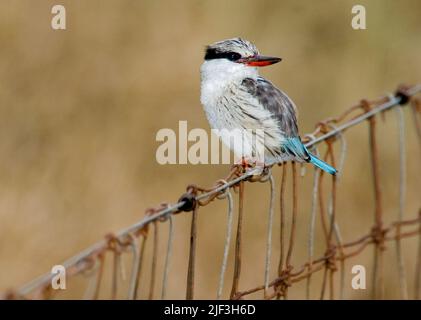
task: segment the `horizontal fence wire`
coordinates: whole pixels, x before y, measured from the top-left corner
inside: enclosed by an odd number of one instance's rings
[[[395,242],[399,278],[400,294],[402,299],[414,298],[421,299],[421,208],[413,219],[404,220],[406,184],[406,153],[404,142],[406,131],[401,105],[410,105],[416,134],[421,151],[421,101],[416,96],[421,90],[421,85],[409,86],[400,86],[394,94],[371,101],[363,100],[340,115],[318,123],[314,132],[304,136],[303,141],[308,148],[339,169],[339,174],[332,179],[328,202],[323,198],[325,176],[323,171],[314,169],[307,251],[308,260],[300,266],[293,266],[291,258],[294,252],[297,224],[297,179],[299,168],[296,163],[282,163],[280,202],[280,247],[277,277],[270,280],[271,257],[274,253],[272,240],[275,199],[275,178],[272,173],[272,167],[258,168],[245,168],[240,165],[233,166],[227,177],[216,182],[214,186],[207,189],[191,184],[177,202],[172,204],[164,203],[155,208],[147,209],[142,220],[115,234],[109,234],[103,239],[63,263],[68,280],[82,274],[90,279],[84,298],[97,299],[100,293],[104,267],[104,257],[111,252],[113,257],[111,298],[116,299],[119,284],[126,278],[122,255],[131,251],[132,262],[127,295],[127,299],[138,299],[140,278],[149,289],[141,288],[149,299],[158,298],[163,299],[167,297],[175,230],[173,221],[180,212],[191,213],[190,249],[185,292],[186,299],[194,299],[197,237],[197,220],[199,208],[211,204],[214,199],[227,200],[226,236],[217,292],[212,298],[221,299],[226,275],[230,244],[234,240],[234,269],[230,296],[225,298],[242,299],[260,291],[264,299],[288,299],[288,289],[295,283],[306,280],[306,297],[310,298],[313,274],[322,272],[322,284],[319,298],[335,299],[335,287],[334,274],[339,271],[339,299],[345,299],[345,261],[362,253],[369,245],[373,245],[373,268],[372,299],[384,298],[384,251],[388,242]],[[343,242],[339,226],[336,221],[337,184],[340,180],[347,149],[347,145],[344,134],[346,130],[365,121],[369,124],[369,139],[374,195],[374,223],[370,233],[363,235],[351,242]],[[242,262],[244,194],[245,184],[254,182],[268,183],[270,191],[270,198],[267,227],[265,268],[262,285],[244,290],[239,290]],[[392,108],[396,110],[399,151],[399,208],[396,221],[385,226],[383,214],[379,166],[378,143],[376,133],[376,116]],[[54,274],[46,273],[23,286],[5,293],[4,297],[10,299],[45,299],[53,297],[51,285]],[[408,280],[402,250],[401,239],[418,236],[413,295],[408,292]],[[168,234],[160,295],[155,293],[160,222],[168,224]],[[326,248],[325,254],[317,259],[314,255],[315,225],[318,210],[320,217]],[[290,233],[286,235],[285,187],[288,173],[292,179],[292,214],[289,227]],[[231,191],[238,191],[238,213],[236,226],[234,222],[234,198]],[[146,242],[152,242],[152,261],[145,261]],[[340,144],[340,157],[336,159],[333,148],[337,140]],[[325,154],[319,154],[318,145],[324,141],[327,146]],[[144,271],[146,262],[150,264],[150,274]]]

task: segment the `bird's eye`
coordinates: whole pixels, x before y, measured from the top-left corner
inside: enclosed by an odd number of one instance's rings
[[[231,61],[235,61],[241,58],[241,55],[239,53],[233,52],[228,52],[227,55],[227,59]]]

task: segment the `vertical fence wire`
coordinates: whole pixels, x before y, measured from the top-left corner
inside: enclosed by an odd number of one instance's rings
[[[414,99],[411,103],[411,108],[413,121],[415,129],[417,139],[419,147],[419,156],[421,156],[421,123],[420,119],[421,109],[421,101],[418,99]],[[416,260],[415,269],[415,277],[414,296],[417,300],[421,299],[421,223],[419,229],[418,251]],[[419,219],[421,219],[421,207],[418,214]]]
[[[286,181],[287,169],[287,164],[286,162],[282,164],[282,173],[280,191],[280,254],[278,270],[278,276],[281,276],[283,268],[284,261],[285,255],[285,207],[284,199],[285,197]]]
[[[271,173],[270,174],[269,178],[270,188],[270,198],[269,211],[267,231],[266,257],[265,264],[265,281],[264,279],[265,286],[264,295],[267,296],[267,291],[269,286],[270,268],[271,257],[272,241],[272,231],[274,211],[275,188],[275,182],[273,177]]]
[[[418,250],[415,268],[415,281],[414,292],[415,290],[414,296],[416,300],[420,300],[421,298],[421,223],[420,224],[418,232],[419,233],[418,238]],[[418,217],[420,221],[421,221],[421,208],[419,211]]]
[[[331,245],[328,227],[326,220],[325,208],[323,194],[324,194],[323,190],[323,183],[324,171],[322,171],[319,176],[319,182],[318,184],[319,190],[318,192],[319,198],[320,218],[322,226],[324,236],[326,244],[326,248],[330,248]],[[324,262],[321,290],[320,293],[320,300],[324,299],[327,282],[328,270],[328,257]],[[328,149],[325,154],[324,161],[328,161],[328,155],[330,154],[330,150]]]
[[[315,230],[317,209],[318,189],[318,185],[320,173],[320,169],[314,166],[313,187],[312,197],[311,204],[311,208],[309,228],[308,241],[308,262],[309,262],[308,266],[309,272],[311,272],[314,256],[314,248]],[[310,273],[307,278],[306,285],[306,299],[310,299],[310,294],[311,280],[312,274]],[[319,156],[318,150],[315,149],[316,156]]]
[[[192,300],[194,296],[194,286],[195,268],[196,252],[197,230],[197,220],[198,210],[197,206],[193,209],[191,226],[190,241],[190,248],[189,259],[188,270],[187,281],[186,300]]]
[[[412,116],[416,133],[417,139],[419,145],[420,151],[421,149],[421,123],[420,119],[421,109],[421,100],[417,99],[414,99],[411,104]]]
[[[376,134],[376,120],[374,116],[368,119],[369,125],[369,137],[371,162],[374,192],[375,214],[375,220],[374,235],[375,241],[374,264],[372,282],[373,291],[371,296],[375,299],[382,299],[384,294],[383,263],[383,224],[382,217],[380,175],[377,143]],[[366,112],[370,111],[371,107],[369,102],[364,99],[361,103]]]
[[[113,253],[113,261],[112,274],[111,299],[114,300],[117,298],[118,284],[119,264],[119,258],[120,254],[116,249]]]
[[[398,136],[399,158],[399,204],[398,215],[397,219],[398,223],[396,231],[396,252],[398,265],[399,281],[401,294],[401,298],[407,300],[408,298],[408,293],[404,261],[400,237],[401,227],[401,223],[404,218],[405,195],[406,193],[406,158],[405,135],[405,125],[402,108],[399,107],[395,109],[397,117],[398,127]]]
[[[332,250],[333,255],[330,260],[328,260],[330,264],[328,264],[329,268],[329,283],[330,299],[333,300],[335,296],[334,293],[335,292],[334,287],[334,274],[336,271],[336,251],[335,246],[332,239],[334,234],[337,229],[336,218],[336,205],[337,179],[337,175],[332,175],[332,189],[331,193],[330,204],[328,207],[328,213],[330,217],[330,224],[329,241],[330,245],[329,250]],[[336,164],[332,146],[333,145],[329,144],[330,153],[331,157],[332,165],[336,167]],[[338,240],[339,244],[339,247],[341,247],[341,240]]]
[[[225,275],[227,266],[229,250],[232,235],[233,213],[233,198],[231,193],[227,189],[224,194],[228,200],[227,226],[225,242],[224,246],[223,259],[220,272],[219,283],[217,293],[217,300],[221,299],[223,290],[224,284]]]
[[[161,300],[163,300],[166,298],[168,279],[170,262],[172,254],[173,241],[174,231],[173,223],[173,219],[171,215],[169,215],[168,218],[169,223],[168,232],[168,236],[167,249],[165,259],[163,276],[162,287],[161,296]]]
[[[133,262],[129,288],[129,292],[128,299],[133,300],[137,299],[139,284],[142,271],[142,266],[144,258],[144,254],[146,246],[147,239],[147,235],[145,233],[141,239],[142,243],[139,247],[137,239],[133,236],[132,246],[133,252]]]
[[[345,264],[343,248],[343,242],[339,226],[335,219],[334,212],[334,195],[336,195],[336,191],[333,192],[330,195],[328,206],[328,212],[329,216],[332,221],[333,230],[335,234],[336,239],[340,255],[340,282],[339,297],[342,301],[344,299],[345,283]],[[345,160],[347,151],[347,143],[345,138],[342,132],[338,132],[337,136],[340,141],[340,150],[339,161],[337,167],[334,159],[333,150],[331,144],[329,145],[331,157],[332,165],[336,166],[338,171],[338,172],[333,182],[336,189],[341,178],[344,167]],[[335,130],[337,130],[337,126],[330,124],[328,125]]]
[[[154,231],[153,238],[153,247],[152,260],[151,273],[150,282],[149,297],[148,295],[149,300],[152,300],[154,296],[154,291],[156,276],[157,263],[158,255],[158,244],[159,238],[158,227],[158,223],[156,220],[153,224]]]
[[[237,230],[235,248],[235,254],[234,271],[232,287],[230,298],[234,298],[238,291],[239,281],[241,271],[242,245],[242,230],[243,218],[244,196],[244,183],[242,180],[239,184],[239,206],[238,215]]]
[[[122,252],[119,253],[117,257],[118,257],[118,263],[119,277],[122,282],[125,282],[127,277],[126,272],[126,265],[122,257]]]
[[[278,267],[278,277],[280,278],[283,272],[285,255],[285,200],[284,202],[285,196],[286,183],[287,167],[287,162],[281,163],[282,171],[281,179],[280,194],[279,200],[280,202],[280,232],[279,236],[280,244],[280,253]],[[276,296],[277,300],[281,298],[281,292],[279,290]]]
[[[88,278],[88,284],[83,295],[83,300],[91,300],[93,299],[95,295],[95,291],[97,287],[97,283],[99,280],[98,276],[98,272],[100,265],[100,260],[95,260],[93,264],[92,270],[88,270],[83,273],[84,276]]]
[[[292,171],[292,215],[290,233],[289,244],[286,259],[286,268],[287,272],[291,272],[292,266],[291,262],[295,236],[296,228],[297,212],[298,208],[297,207],[298,203],[297,194],[297,173],[296,164],[293,160],[291,163]],[[288,296],[288,288],[285,288],[284,296],[285,300]]]
[[[93,300],[97,300],[99,298],[100,290],[101,285],[103,276],[105,258],[104,254],[100,254],[98,257],[99,265],[98,269],[96,273],[96,284],[93,297]]]

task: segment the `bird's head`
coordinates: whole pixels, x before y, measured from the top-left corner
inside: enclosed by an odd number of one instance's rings
[[[206,47],[205,58],[204,56],[205,61],[224,59],[224,61],[227,61],[249,67],[261,67],[271,65],[280,62],[281,58],[265,56],[260,55],[258,50],[254,44],[242,38],[233,38],[214,43]]]

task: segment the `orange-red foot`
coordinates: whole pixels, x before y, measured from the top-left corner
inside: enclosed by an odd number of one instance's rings
[[[252,162],[247,159],[243,157],[242,156],[241,163],[242,167],[245,169],[250,168],[252,167],[251,163]]]
[[[264,162],[257,159],[248,158],[242,157],[241,160],[238,161],[237,164],[242,166],[244,170],[247,169],[256,167],[260,167],[262,168],[266,167],[265,163]]]

